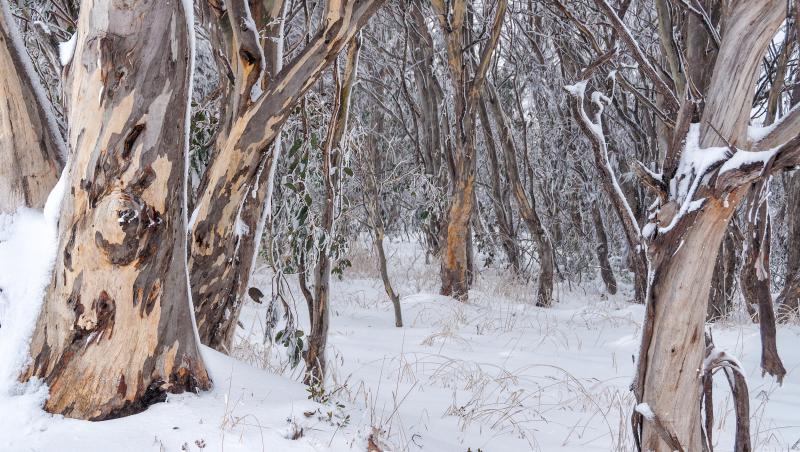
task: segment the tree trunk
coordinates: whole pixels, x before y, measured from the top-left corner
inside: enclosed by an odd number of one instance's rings
[[[74,152],[69,166],[59,226],[55,271],[31,343],[32,362],[21,378],[39,377],[49,385],[50,395],[44,407],[49,411],[80,419],[103,420],[136,413],[174,393],[207,389],[211,385],[196,343],[186,275],[186,233],[185,180],[191,64],[187,15],[178,1],[149,0],[130,3],[85,0],[81,8],[76,49],[69,86],[70,144]]]
[[[693,199],[706,198],[700,210],[682,214],[672,226],[655,237],[649,247],[652,277],[636,380],[633,385],[638,401],[647,404],[685,450],[693,451],[702,449],[700,411],[701,389],[697,371],[702,368],[705,344],[703,330],[711,281],[719,248],[731,217],[749,189],[747,181],[728,184],[717,180],[712,188],[702,187]],[[766,47],[778,29],[785,15],[785,3],[780,0],[733,1],[724,20],[725,30],[708,87],[704,92],[706,101],[699,126],[699,148],[730,145],[744,147],[748,145],[747,134],[757,71]],[[661,452],[675,449],[659,430],[657,423],[645,420],[641,427],[641,449]],[[657,214],[659,226],[670,225],[682,199],[671,199]]]
[[[466,13],[473,8],[469,0],[456,0],[451,4],[442,0],[436,0],[432,2],[437,15],[446,46],[447,63],[454,94],[453,161],[453,172],[445,249],[442,257],[441,274],[441,293],[466,302],[471,279],[470,256],[470,224],[474,203],[474,189],[476,169],[475,124],[477,109],[485,79],[493,53],[498,43],[507,5],[507,0],[498,1],[489,35],[481,50],[477,64],[469,64],[473,60],[471,36],[471,14]]]
[[[596,248],[596,254],[600,269],[601,277],[609,294],[614,295],[617,291],[617,283],[608,256],[608,241],[600,210],[596,202],[593,202],[592,211],[592,219],[594,226],[596,239],[597,243]]]
[[[522,219],[537,246],[540,266],[536,305],[542,307],[549,307],[552,303],[553,281],[555,264],[553,247],[549,236],[545,230],[536,209],[536,199],[532,192],[527,193],[520,177],[517,161],[517,150],[510,127],[509,121],[502,107],[494,86],[488,84],[485,89],[488,96],[488,105],[492,112],[498,130],[509,182]],[[486,110],[486,102],[481,102],[480,109]],[[487,140],[492,139],[491,135],[487,136]],[[489,116],[482,111],[482,116]]]
[[[65,147],[52,110],[52,106],[39,85],[28,53],[20,39],[14,19],[8,8],[7,0],[0,0],[0,100],[0,177],[0,213],[12,213],[22,206],[42,208],[50,192],[58,180],[66,157]]]
[[[748,245],[741,275],[743,296],[748,304],[757,306],[762,348],[761,361],[762,370],[782,381],[786,371],[777,352],[775,320],[775,316],[770,288],[771,274],[769,261],[771,241],[771,220],[766,196],[769,189],[769,180],[755,185],[751,191],[746,213],[749,219],[747,237]]]
[[[383,111],[379,110],[375,115],[375,130],[366,139],[366,155],[362,159],[361,166],[366,169],[363,174],[365,197],[364,202],[377,253],[380,272],[385,291],[393,305],[395,322],[396,327],[403,327],[402,313],[399,294],[394,291],[388,271],[387,259],[384,245],[385,229],[381,206],[380,178],[383,173],[383,165],[378,150],[378,137],[382,137],[385,129],[385,121]],[[383,87],[378,87],[379,96],[384,94]]]
[[[645,322],[652,324],[652,338],[648,343],[644,338],[638,378],[641,385],[637,390],[638,400],[646,403],[676,437],[686,451],[701,450],[700,387],[697,375],[704,357],[704,329],[709,290],[719,247],[708,245],[721,243],[729,219],[742,195],[730,194],[727,209],[721,200],[709,199],[703,210],[691,221],[688,217],[685,229],[663,236],[659,242],[651,245],[653,272],[653,281],[650,291],[652,302]],[[641,450],[672,451],[652,423],[644,421]]]
[[[308,348],[305,355],[306,363],[305,383],[309,385],[324,384],[326,365],[325,353],[329,326],[330,283],[332,264],[331,246],[335,237],[335,219],[337,215],[337,208],[341,195],[341,180],[343,156],[347,145],[345,138],[350,107],[352,90],[357,77],[357,70],[362,38],[358,34],[353,37],[349,46],[342,81],[340,81],[338,65],[334,64],[334,80],[336,87],[336,98],[325,145],[322,150],[322,174],[325,190],[325,203],[320,227],[325,233],[324,244],[320,250],[314,273],[314,287],[310,334],[308,338]]]
[[[501,170],[490,122],[486,108],[482,106],[479,111],[484,133],[487,154],[489,158],[489,166],[491,186],[490,196],[494,210],[502,247],[507,257],[510,266],[514,273],[520,273],[519,251],[513,224],[512,211],[507,194],[508,190],[504,190],[500,176]]]
[[[274,149],[269,146],[276,138],[296,103],[316,81],[345,45],[366,23],[383,0],[354,1],[346,0],[331,0],[322,27],[298,56],[268,82],[265,91],[253,101],[234,122],[209,165],[191,222],[190,253],[189,262],[195,311],[201,342],[219,350],[225,350],[231,342],[248,285],[248,280],[258,249],[260,227],[255,227],[269,212],[268,188],[262,182],[270,177],[276,156]]]
[[[196,253],[196,247],[192,245],[189,262],[191,287],[201,342],[220,351],[228,352],[231,347],[244,295],[249,285],[249,279],[258,251],[261,235],[267,218],[265,204],[271,195],[273,173],[282,146],[278,136],[259,157],[252,180],[247,183],[249,196],[245,196],[237,207],[236,218],[232,225],[219,224],[210,232],[218,240],[215,252],[223,254],[203,256]],[[226,0],[227,14],[218,18],[231,56],[231,71],[235,74],[233,86],[228,94],[217,142],[217,150],[212,156],[209,168],[226,156],[221,152],[233,131],[234,125],[253,104],[264,85],[272,82],[272,76],[282,68],[283,45],[279,43],[283,33],[284,1],[271,1],[268,9],[262,1]],[[206,171],[200,185],[200,193],[214,183],[212,172]],[[224,257],[226,265],[208,265],[211,258]],[[257,30],[246,27],[249,20],[254,20]],[[216,302],[233,309],[214,309]],[[263,38],[257,31],[265,29]]]
[[[395,326],[399,328],[403,326],[403,322],[400,301],[400,297],[393,289],[390,278],[388,274],[387,260],[384,247],[385,233],[382,222],[380,224],[375,226],[375,240],[378,253],[380,271],[385,290],[393,305],[395,322]]]
[[[409,51],[415,61],[412,65],[413,85],[416,91],[416,103],[412,117],[415,128],[422,137],[416,141],[418,159],[423,167],[429,183],[434,185],[436,189],[426,191],[426,216],[421,223],[421,227],[425,235],[426,253],[426,264],[430,256],[440,256],[444,246],[444,239],[447,228],[446,208],[437,196],[439,191],[446,191],[449,183],[449,174],[446,155],[450,152],[448,148],[451,144],[443,137],[448,124],[441,125],[446,116],[442,113],[444,94],[435,72],[436,53],[433,40],[426,22],[426,15],[422,10],[422,2],[413,2],[408,9],[409,29],[407,33],[409,44]]]
[[[441,271],[441,277],[442,283],[441,294],[453,297],[462,301],[467,301],[471,276],[469,272],[469,263],[467,246],[470,224],[473,207],[474,174],[465,180],[457,182],[451,194],[451,202],[448,214],[446,242],[442,258]]]

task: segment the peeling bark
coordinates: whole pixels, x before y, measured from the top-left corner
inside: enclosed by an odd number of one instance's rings
[[[702,208],[683,216],[669,232],[656,236],[649,248],[650,259],[653,276],[647,310],[649,315],[643,332],[642,349],[634,389],[638,401],[647,403],[674,433],[685,450],[702,450],[700,400],[702,389],[698,382],[697,374],[703,360],[704,340],[703,330],[709,291],[718,251],[730,219],[747,192],[749,185],[746,179],[737,185],[717,182],[715,189],[704,189],[696,196],[707,198]],[[733,1],[724,22],[726,27],[708,87],[705,91],[706,104],[701,117],[700,147],[746,145],[746,127],[749,121],[756,74],[764,51],[784,18],[785,4],[779,0],[739,1]],[[645,422],[641,427],[641,449],[660,452],[673,450],[652,427]],[[667,212],[675,207],[664,206],[660,211]]]
[[[194,213],[191,231],[189,264],[195,310],[201,342],[219,350],[226,350],[232,340],[257,252],[262,221],[269,212],[268,181],[276,158],[275,148],[270,147],[294,106],[337,56],[339,52],[366,23],[383,0],[336,0],[328,2],[328,10],[322,26],[299,55],[270,79],[263,93],[233,121],[230,132],[223,137],[206,172]]]
[[[441,293],[466,302],[472,276],[470,265],[470,223],[474,206],[474,189],[476,173],[476,114],[489,65],[498,42],[507,6],[507,0],[499,0],[495,8],[493,22],[486,42],[482,47],[477,64],[467,64],[473,58],[466,50],[472,46],[471,24],[468,20],[468,10],[473,8],[469,0],[456,0],[452,3],[441,0],[433,0],[433,5],[444,37],[450,80],[454,94],[453,99],[455,120],[452,135],[453,143],[453,173],[445,248],[443,252],[441,267]]]
[[[32,70],[32,63],[23,43],[18,40],[18,31],[7,5],[7,0],[0,0],[0,213],[12,213],[22,206],[42,208],[50,192],[58,180],[66,158],[65,145],[56,124],[50,103],[38,85],[37,76]]]
[[[190,72],[189,27],[181,2],[156,0],[127,3],[105,0],[83,0],[78,27],[77,46],[68,84],[71,157],[66,180],[66,192],[59,220],[56,266],[31,343],[32,362],[20,378],[40,377],[51,391],[44,409],[79,419],[102,420],[134,414],[166,398],[166,393],[204,390],[211,386],[195,338],[186,273],[185,181],[187,116]]]

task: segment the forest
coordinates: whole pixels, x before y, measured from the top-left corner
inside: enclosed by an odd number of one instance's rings
[[[0,451],[481,451],[799,451],[800,447],[800,298],[800,0],[0,0]]]

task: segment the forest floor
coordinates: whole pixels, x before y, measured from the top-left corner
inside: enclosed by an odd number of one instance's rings
[[[406,242],[388,243],[391,275],[401,296],[405,327],[395,329],[392,311],[367,245],[355,246],[352,267],[333,283],[328,359],[330,376],[323,404],[310,401],[302,380],[302,366],[293,368],[283,345],[264,342],[267,305],[248,302],[243,311],[232,358],[205,348],[203,354],[216,386],[208,393],[176,395],[138,415],[94,424],[50,415],[39,409],[47,392],[39,385],[16,385],[14,376],[22,362],[52,257],[51,230],[39,212],[26,211],[13,217],[0,217],[0,379],[0,451],[365,451],[370,433],[388,450],[403,451],[632,451],[629,421],[633,400],[628,388],[634,371],[633,356],[637,353],[643,308],[628,302],[629,291],[607,298],[599,284],[587,283],[568,291],[565,282],[556,289],[557,304],[548,310],[532,306],[534,284],[513,279],[503,270],[485,269],[479,274],[467,305],[436,294],[438,266],[426,263],[419,247]],[[782,387],[769,377],[761,377],[759,328],[740,318],[712,325],[715,344],[740,359],[746,369],[751,398],[752,440],[756,451],[800,450],[800,346],[800,325],[778,327],[778,346],[788,373]],[[716,376],[714,440],[719,451],[731,450],[735,425],[732,401],[722,375]],[[299,328],[307,330],[307,310],[292,277],[290,281]],[[273,276],[262,263],[253,282],[270,298]]]

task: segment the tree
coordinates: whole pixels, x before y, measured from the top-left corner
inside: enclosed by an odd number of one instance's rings
[[[482,121],[489,122],[487,110],[491,110],[493,117],[498,129],[505,162],[508,180],[522,218],[531,236],[537,244],[540,260],[540,270],[536,306],[549,307],[552,303],[553,280],[555,263],[555,256],[551,241],[536,210],[536,200],[531,192],[530,196],[526,191],[519,173],[516,146],[510,128],[508,120],[493,86],[489,83],[486,88],[488,101],[483,101],[480,107]],[[487,132],[487,141],[494,138]],[[486,104],[491,107],[487,109]]]
[[[499,0],[494,10],[494,17],[487,40],[481,48],[477,63],[472,63],[473,54],[470,48],[472,41],[472,23],[474,7],[469,0],[456,0],[452,3],[436,0],[433,4],[445,42],[448,67],[452,92],[454,124],[451,129],[453,167],[453,175],[447,225],[446,243],[442,257],[441,276],[442,282],[441,293],[462,300],[467,300],[470,283],[468,242],[471,218],[473,214],[476,154],[476,139],[475,126],[478,104],[493,54],[498,42],[507,6],[507,0]]]
[[[0,104],[0,213],[11,213],[21,206],[40,208],[44,206],[47,196],[58,181],[66,156],[65,146],[49,101],[38,82],[38,75],[34,72],[31,60],[22,41],[6,0],[0,0],[0,98],[5,99]]]
[[[384,0],[329,0],[324,10],[324,16],[318,30],[299,53],[281,69],[265,75],[260,40],[244,5],[233,8],[233,3],[240,0],[228,0],[229,12],[234,39],[231,53],[246,70],[236,76],[238,91],[243,98],[230,126],[219,138],[210,163],[203,177],[191,223],[189,266],[197,322],[202,342],[218,350],[228,350],[231,344],[266,218],[269,214],[269,188],[278,148],[271,146],[296,104],[337,56],[339,52],[367,22]],[[282,43],[282,33],[273,35]]]
[[[40,377],[51,389],[45,408],[50,412],[81,419],[100,420],[132,414],[166,398],[166,394],[207,389],[211,384],[196,343],[186,270],[186,160],[191,67],[190,32],[192,14],[178,1],[145,0],[129,3],[106,0],[85,0],[81,7],[75,56],[68,70],[69,144],[72,151],[59,220],[56,266],[31,343],[32,362],[20,378]]]
[[[330,282],[332,267],[332,256],[335,232],[335,222],[341,198],[341,184],[344,171],[344,154],[347,146],[346,133],[349,115],[352,91],[357,77],[358,63],[361,44],[360,35],[355,35],[349,44],[343,74],[339,74],[338,64],[334,64],[335,101],[325,142],[322,148],[322,174],[325,196],[321,225],[321,229],[324,234],[323,241],[313,273],[314,277],[314,292],[309,304],[311,325],[305,357],[306,365],[305,383],[311,385],[323,385],[325,376],[326,364],[325,351],[330,320]]]
[[[661,173],[642,175],[661,200],[650,212],[650,221],[640,232],[646,246],[650,277],[642,343],[633,389],[639,404],[633,420],[637,446],[646,451],[699,450],[711,447],[704,434],[700,417],[701,395],[697,374],[713,373],[720,366],[734,366],[711,347],[704,365],[707,353],[703,330],[709,291],[717,254],[729,221],[753,184],[774,173],[793,166],[800,160],[800,138],[797,134],[797,115],[790,115],[763,138],[752,140],[747,134],[757,73],[765,50],[785,17],[785,3],[779,0],[733,1],[720,13],[721,37],[708,22],[708,14],[699,14],[702,19],[698,24],[694,15],[684,30],[693,40],[701,37],[717,50],[706,54],[708,77],[694,77],[690,70],[676,80],[676,89],[682,82],[693,88],[678,95],[664,80],[643,52],[617,12],[604,0],[595,0],[596,4],[654,89],[664,100],[665,112],[661,112],[672,124],[669,135],[661,138],[668,144]],[[586,113],[584,103],[585,81],[568,87],[574,99],[573,113],[597,154],[607,155],[607,146],[601,116],[610,99],[599,92],[592,96],[595,113]],[[745,430],[748,413],[739,410],[740,427],[737,436],[737,450],[749,450],[749,436]],[[627,206],[624,196],[617,192],[614,201]],[[746,388],[735,386],[734,393],[746,395]],[[592,65],[582,74],[586,80],[596,66]],[[668,38],[661,48],[673,45],[672,38]],[[702,95],[705,103],[695,102]],[[691,126],[692,118],[700,122]]]

